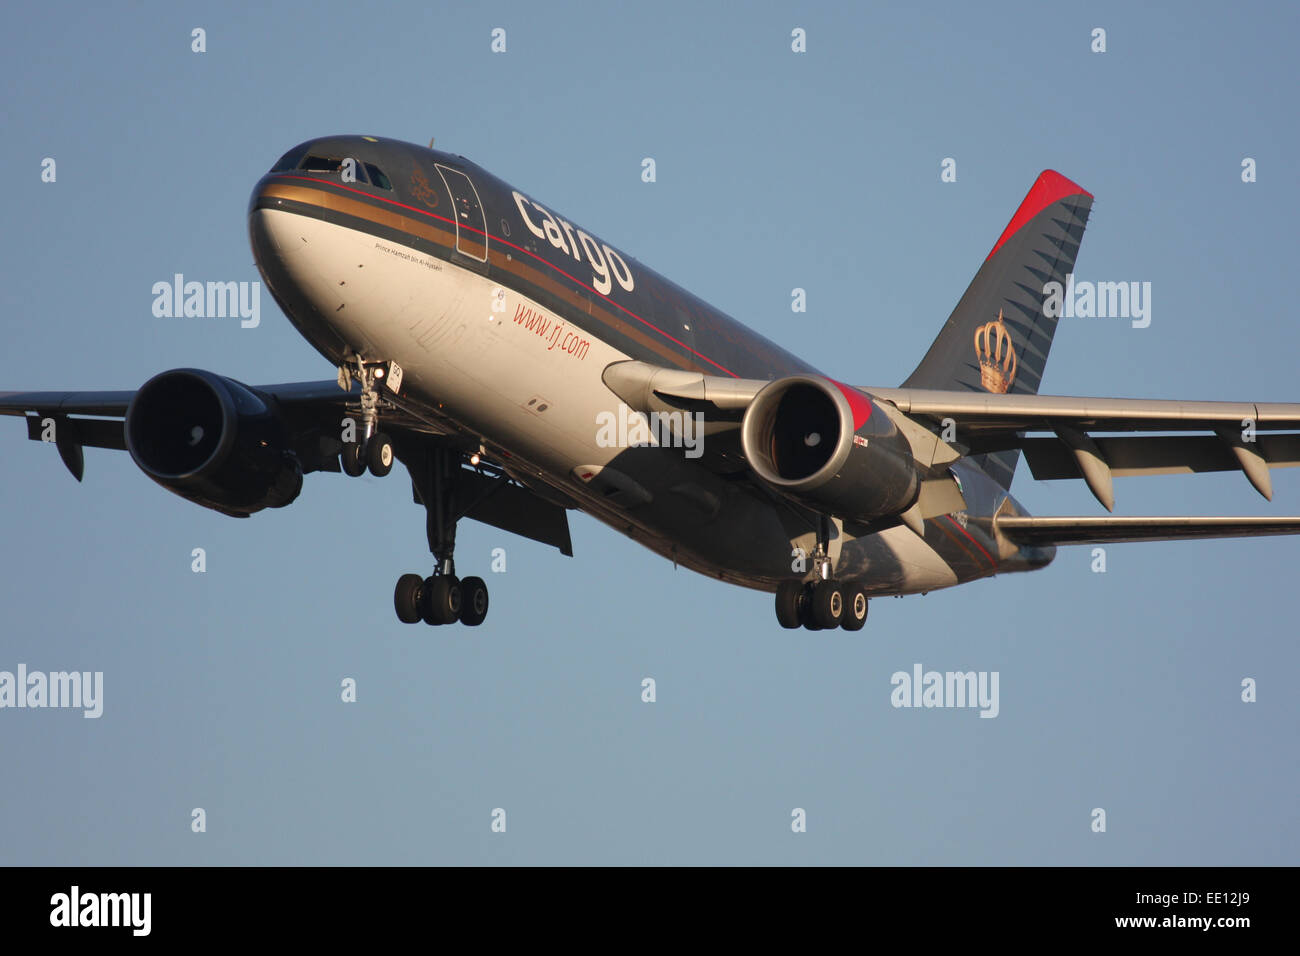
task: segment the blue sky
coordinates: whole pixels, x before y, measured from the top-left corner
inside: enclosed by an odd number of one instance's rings
[[[470,523],[460,529],[457,568],[487,570],[492,548],[507,548],[507,572],[489,576],[493,611],[480,629],[402,627],[390,607],[396,575],[428,566],[422,521],[401,468],[387,479],[313,475],[294,506],[239,522],[191,505],[150,483],[123,453],[89,450],[82,486],[13,419],[2,419],[8,466],[0,483],[0,669],[104,671],[104,713],[0,710],[0,862],[67,864],[517,863],[1295,864],[1299,653],[1292,633],[1295,539],[1114,546],[1100,575],[1087,549],[1064,549],[1049,569],[906,599],[876,600],[863,633],[780,631],[768,596],[718,584],[668,564],[583,515],[572,516],[575,558]],[[264,295],[261,324],[153,317],[151,285],[171,278],[256,280],[243,219],[251,186],[287,147],[313,136],[352,131],[427,143],[462,154],[836,377],[863,385],[897,385],[924,352],[1039,170],[1055,167],[1098,197],[1075,272],[1084,280],[1152,282],[1152,325],[1139,331],[1120,319],[1062,320],[1041,390],[1061,394],[1295,402],[1294,260],[1296,8],[1282,4],[940,4],[908,11],[857,4],[651,4],[338,4],[234,10],[214,4],[53,5],[10,10],[0,42],[4,86],[2,388],[136,387],[161,369],[196,365],[255,384],[334,375]],[[1116,481],[1117,514],[1300,514],[1300,477],[1276,471],[1271,505],[1238,474]],[[915,665],[1000,672],[1001,714],[891,708],[890,675]],[[1035,482],[1022,465],[1012,491],[1035,514],[1098,514],[1083,484]],[[808,313],[790,312],[793,287],[807,289]],[[1258,680],[1258,703],[1239,700],[1244,677]],[[1107,29],[1107,52],[1090,53],[1092,28]],[[192,548],[207,550],[207,573],[190,572]],[[342,678],[357,680],[357,703],[340,702]],[[641,703],[642,678],[657,680],[658,702]],[[791,833],[792,808],[807,810],[807,833]],[[207,833],[190,832],[192,808],[207,811]],[[57,182],[40,182],[42,158],[57,160]],[[957,182],[939,182],[944,157],[957,160]],[[1258,182],[1241,182],[1242,158],[1257,160]],[[192,28],[206,29],[207,53],[191,53]],[[790,51],[793,28],[807,30],[807,53]],[[1090,831],[1094,807],[1107,810],[1107,833]],[[507,810],[507,833],[490,832],[495,807]],[[645,156],[657,160],[657,183],[639,178]],[[490,52],[495,27],[506,29],[507,53]]]

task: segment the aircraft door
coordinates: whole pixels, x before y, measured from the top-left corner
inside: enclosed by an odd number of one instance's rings
[[[482,268],[486,263],[488,242],[484,210],[475,186],[465,173],[439,164],[435,165],[451,198],[456,224],[456,252],[473,262],[469,264]]]

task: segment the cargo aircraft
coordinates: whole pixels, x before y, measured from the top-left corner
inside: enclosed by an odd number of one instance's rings
[[[572,553],[567,511],[580,509],[676,563],[725,582],[774,593],[777,620],[785,627],[861,629],[871,597],[929,592],[1001,573],[1039,569],[1053,560],[1056,545],[1299,533],[1300,517],[1034,517],[1008,493],[1020,455],[1038,479],[1081,478],[1109,513],[1114,505],[1113,476],[1236,470],[1271,499],[1270,467],[1300,465],[1300,405],[1038,395],[1060,310],[1045,308],[1049,284],[1069,282],[1094,197],[1054,170],[1039,175],[916,369],[897,387],[856,386],[833,379],[655,273],[636,259],[461,156],[369,136],[333,136],[291,148],[254,187],[247,214],[251,247],[265,284],[291,323],[338,372],[328,381],[250,386],[196,367],[163,371],[134,391],[0,392],[0,412],[25,417],[29,438],[54,442],[65,465],[81,481],[84,446],[123,449],[155,483],[202,506],[239,518],[293,502],[307,473],[388,474],[397,459],[411,475],[414,502],[424,507],[433,570],[399,577],[393,603],[403,623],[480,625],[488,612],[488,589],[480,576],[458,577],[453,555],[457,524],[468,517]]]

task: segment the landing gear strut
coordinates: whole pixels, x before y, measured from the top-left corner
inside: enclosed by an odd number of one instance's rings
[[[426,508],[426,529],[430,549],[435,559],[435,573],[423,579],[418,574],[404,574],[397,582],[394,593],[394,605],[397,616],[403,623],[415,623],[422,619],[429,625],[451,624],[458,621],[467,626],[478,626],[486,619],[489,605],[488,590],[483,578],[472,576],[460,581],[455,574],[454,556],[455,535],[458,520],[481,500],[481,496],[463,507],[457,493],[463,455],[458,449],[434,446],[425,448],[420,457],[402,460],[407,463],[419,498]],[[503,482],[507,480],[503,474],[498,480]]]
[[[848,631],[858,631],[864,626],[868,611],[868,601],[865,591],[855,583],[838,581],[834,578],[832,563],[828,551],[831,521],[828,516],[819,516],[817,546],[812,558],[815,576],[813,581],[791,580],[781,582],[776,593],[775,608],[778,621],[784,628],[793,629],[801,626],[809,630],[831,629],[840,627]]]

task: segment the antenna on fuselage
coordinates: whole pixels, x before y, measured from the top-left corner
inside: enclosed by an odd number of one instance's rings
[[[428,148],[432,149],[434,145],[434,137],[431,137],[429,141]]]

